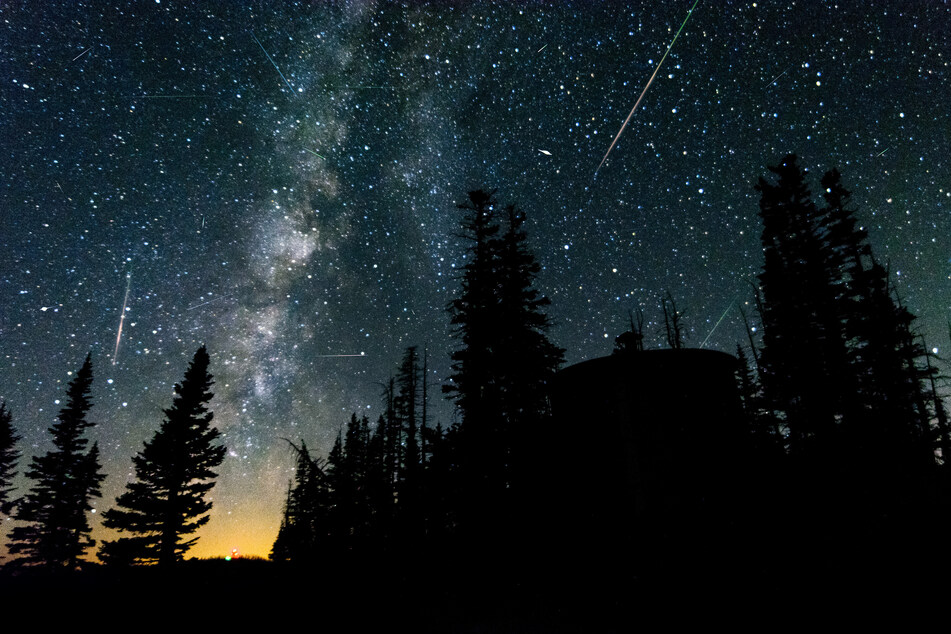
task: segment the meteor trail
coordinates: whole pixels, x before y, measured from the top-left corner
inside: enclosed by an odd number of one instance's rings
[[[688,14],[675,35],[662,58],[656,67],[654,72],[645,86],[621,128],[615,137],[598,167],[595,171],[595,177],[620,137],[631,118],[656,76],[660,68],[690,17],[699,0],[695,0],[694,4],[688,12]]]
[[[881,152],[880,153],[875,156],[878,157],[879,157],[883,155],[889,148],[887,148]]]
[[[774,78],[767,87],[771,86],[772,85],[789,70],[789,68],[792,66],[788,67],[781,73]]]
[[[736,298],[734,297],[730,304],[720,317],[710,332],[701,344],[700,346],[701,350],[705,345],[716,329],[736,302]]]
[[[285,82],[291,91],[292,94],[294,94],[294,89],[276,64],[258,39],[253,33],[253,30],[251,33],[253,39],[256,41],[263,52]]]
[[[316,156],[325,160],[328,160],[323,156],[314,151],[309,149],[310,148],[304,148],[304,150]]]
[[[116,365],[118,351],[122,333],[126,310],[127,302],[130,290],[131,280],[131,272],[127,274],[127,285],[121,311],[120,320],[117,335],[112,365]]]
[[[362,357],[366,356],[364,352],[359,354],[333,354],[315,355],[316,357],[321,358],[328,358],[351,357]]]
[[[198,304],[193,306],[187,307],[186,310],[193,310],[200,307],[219,301],[227,299],[232,299],[231,297],[227,297],[221,296],[223,297],[218,297]]]
[[[137,99],[191,99],[212,98],[208,95],[199,95],[129,95],[128,98]]]
[[[81,52],[81,53],[71,60],[71,61],[75,61],[81,57],[90,50],[91,50],[92,47],[90,47]]]
[[[539,53],[543,50],[549,45],[547,43],[535,52]]]

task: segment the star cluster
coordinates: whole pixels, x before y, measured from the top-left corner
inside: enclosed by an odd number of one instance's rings
[[[107,478],[99,508],[108,508],[131,476],[131,457],[157,427],[194,350],[207,343],[216,382],[213,409],[229,451],[214,492],[214,514],[193,554],[268,553],[294,461],[283,438],[303,439],[324,453],[353,410],[377,418],[384,382],[408,345],[428,346],[433,386],[449,375],[449,325],[445,307],[454,295],[464,255],[456,206],[472,188],[497,188],[501,202],[516,202],[528,213],[530,242],[543,268],[537,285],[551,300],[552,338],[571,363],[609,353],[632,308],[645,309],[649,345],[661,345],[660,301],[668,290],[686,314],[690,343],[731,352],[746,336],[737,307],[752,302],[751,286],[762,264],[756,180],[786,152],[797,152],[813,177],[838,166],[878,256],[888,262],[897,288],[932,348],[947,346],[946,321],[951,313],[951,7],[946,3],[700,2],[610,156],[595,178],[597,166],[691,6],[685,2],[328,2],[324,3],[96,2],[6,2],[0,9],[0,174],[0,394],[13,412],[25,459],[48,449],[48,434],[71,374],[92,350],[95,374],[93,415]],[[452,408],[441,402],[435,412],[444,425],[453,422]],[[127,283],[129,289],[118,352],[114,352]]]

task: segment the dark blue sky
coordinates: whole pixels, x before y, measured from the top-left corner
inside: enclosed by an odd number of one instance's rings
[[[109,507],[130,476],[132,455],[156,429],[193,352],[207,343],[217,384],[213,409],[230,451],[214,494],[215,509],[195,554],[220,555],[233,548],[265,555],[279,524],[283,493],[295,462],[280,437],[300,438],[324,452],[352,410],[377,418],[381,387],[407,345],[429,345],[433,384],[447,377],[451,344],[445,306],[456,290],[455,271],[463,264],[456,206],[475,187],[497,188],[500,202],[517,202],[528,214],[531,245],[544,268],[537,285],[552,300],[553,338],[571,363],[609,353],[632,308],[642,308],[649,319],[647,345],[662,345],[660,298],[669,290],[685,313],[690,343],[731,352],[746,337],[737,307],[752,300],[750,286],[762,265],[756,179],[788,152],[797,152],[814,178],[838,166],[878,257],[889,262],[897,287],[932,346],[948,348],[946,321],[951,311],[951,5],[945,2],[700,2],[597,178],[593,173],[686,16],[692,2],[544,2],[346,3],[78,2],[4,2],[0,16],[0,397],[8,401],[27,456],[43,452],[67,382],[90,350],[94,360],[94,418],[107,477],[99,507]],[[130,290],[118,353],[115,347],[127,281]],[[438,418],[451,424],[451,408],[441,403]]]

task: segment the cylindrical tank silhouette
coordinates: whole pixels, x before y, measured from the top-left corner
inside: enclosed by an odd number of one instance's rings
[[[738,477],[746,456],[746,436],[735,377],[737,358],[721,352],[695,349],[636,351],[590,360],[565,368],[554,377],[551,393],[552,423],[543,433],[536,473],[543,517],[563,553],[572,554],[624,550],[635,554],[662,542],[670,546],[696,532],[704,540],[728,517],[736,503]]]

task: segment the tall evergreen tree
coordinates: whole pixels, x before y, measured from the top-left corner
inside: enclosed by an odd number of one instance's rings
[[[392,474],[388,471],[386,450],[387,446],[387,419],[381,414],[371,435],[367,449],[367,497],[372,514],[371,525],[371,534],[378,540],[383,539],[391,533],[395,499]]]
[[[405,493],[407,485],[414,487],[418,484],[418,475],[421,464],[419,427],[423,417],[421,413],[421,387],[420,370],[416,345],[406,348],[396,379],[397,393],[395,400],[395,415],[400,419],[402,454],[402,461],[399,481]]]
[[[498,354],[493,368],[500,385],[501,430],[495,442],[508,453],[503,464],[506,484],[518,486],[528,468],[528,455],[535,434],[544,433],[540,428],[549,414],[548,399],[548,384],[563,359],[564,350],[553,344],[546,336],[551,324],[545,311],[551,302],[534,286],[541,267],[529,247],[525,228],[526,214],[515,205],[508,205],[504,211],[504,232],[497,242],[499,291],[498,315],[495,319],[499,330]]]
[[[269,559],[276,561],[288,561],[292,559],[294,550],[295,540],[293,535],[294,529],[293,530],[291,504],[293,488],[291,481],[288,481],[288,488],[282,513],[282,520],[276,537],[269,554]]]
[[[462,221],[462,238],[470,243],[466,251],[466,263],[462,270],[460,295],[448,305],[453,336],[460,344],[451,355],[453,372],[449,384],[443,386],[443,390],[454,400],[461,414],[463,426],[470,421],[483,421],[499,414],[489,410],[498,401],[497,394],[498,386],[493,373],[495,356],[499,351],[498,331],[493,319],[497,316],[498,298],[498,256],[495,239],[499,229],[494,191],[477,190],[469,193],[469,202],[458,206],[466,212]]]
[[[814,454],[816,447],[824,447],[834,432],[835,421],[843,414],[836,382],[846,371],[846,353],[829,259],[820,234],[820,215],[805,181],[805,171],[800,168],[795,155],[787,155],[778,166],[769,168],[779,179],[774,185],[761,178],[756,188],[761,193],[760,214],[763,221],[762,241],[764,253],[763,270],[759,277],[762,294],[763,347],[759,359],[762,384],[770,406],[780,418],[788,431],[790,451],[797,454]]]
[[[533,286],[540,267],[527,245],[524,213],[513,205],[500,210],[492,192],[481,190],[469,192],[469,203],[460,206],[466,212],[462,220],[463,236],[469,243],[462,275],[460,296],[448,306],[458,348],[452,353],[452,383],[443,388],[455,400],[462,422],[446,437],[452,448],[458,503],[456,512],[460,522],[476,529],[492,522],[489,514],[504,507],[524,458],[528,440],[547,413],[547,382],[561,361],[563,352],[547,339],[548,319],[543,310],[550,302]],[[505,231],[500,235],[499,217],[505,224]]]
[[[15,469],[20,453],[16,448],[16,444],[21,438],[16,432],[12,424],[12,415],[5,402],[0,400],[0,513],[9,513],[11,505],[10,494],[13,490],[12,481],[16,474]]]
[[[211,423],[214,414],[206,407],[214,395],[210,391],[213,382],[208,370],[210,360],[204,345],[196,352],[181,383],[174,385],[175,396],[171,407],[164,410],[165,418],[160,428],[133,459],[136,477],[116,500],[116,506],[103,514],[105,526],[134,534],[132,538],[120,537],[117,546],[107,546],[105,550],[126,548],[134,542],[140,546],[135,558],[167,565],[176,564],[199,538],[184,539],[209,521],[212,502],[205,497],[215,484],[216,468],[222,463],[227,449],[217,443],[221,434]]]
[[[526,220],[525,212],[510,204],[505,210],[505,231],[497,245],[500,295],[498,311],[502,342],[496,372],[502,379],[506,415],[511,419],[535,419],[547,415],[547,388],[548,382],[563,360],[564,350],[553,344],[546,335],[552,324],[545,312],[551,301],[540,294],[535,285],[541,267],[528,245],[524,224]]]
[[[820,209],[813,202],[794,154],[770,170],[779,176],[776,184],[759,181],[765,264],[760,278],[764,334],[759,366],[766,401],[788,432],[790,453],[822,461],[828,475],[841,479],[848,473],[867,501],[889,494],[894,502],[929,477],[934,465],[933,397],[927,391],[926,351],[913,334],[914,315],[903,306],[889,280],[887,269],[875,261],[864,229],[859,226],[849,205],[850,195],[836,170],[828,171],[821,180],[825,205]]]
[[[271,560],[284,561],[305,562],[314,558],[322,544],[323,533],[327,530],[326,522],[328,497],[325,478],[320,462],[312,458],[305,443],[302,440],[300,446],[291,444],[297,455],[294,483],[289,488],[281,525],[270,555]]]
[[[343,540],[349,538],[350,528],[353,524],[352,499],[351,491],[353,474],[347,470],[348,463],[345,459],[343,433],[339,430],[333,446],[328,455],[326,472],[328,491],[328,515],[327,536],[330,542],[336,545]]]
[[[916,463],[923,468],[934,460],[928,395],[925,383],[930,373],[924,346],[918,344],[912,332],[914,317],[901,303],[890,283],[887,270],[876,261],[867,240],[868,234],[858,223],[849,203],[852,194],[842,185],[840,173],[834,169],[826,172],[821,181],[825,203],[820,222],[824,247],[835,291],[834,298],[846,346],[848,369],[839,379],[846,430],[850,437],[860,440],[860,451],[868,451],[867,464],[879,464],[886,455],[888,463]]]
[[[347,481],[340,483],[346,496],[346,502],[350,509],[349,531],[352,536],[362,539],[369,535],[372,512],[370,506],[368,483],[368,453],[371,436],[368,419],[364,416],[359,418],[354,412],[346,428],[343,456],[344,470]]]
[[[92,510],[90,499],[100,496],[100,485],[105,476],[101,472],[98,445],[94,443],[87,451],[89,442],[84,433],[95,425],[85,417],[92,405],[90,393],[93,378],[91,358],[88,354],[82,366],[68,386],[66,405],[59,412],[57,422],[49,429],[55,449],[40,457],[34,457],[26,474],[33,482],[31,489],[17,505],[16,518],[27,525],[14,527],[9,551],[22,556],[21,562],[61,569],[73,569],[77,567],[84,552],[96,542],[89,537],[90,529],[86,513]]]

